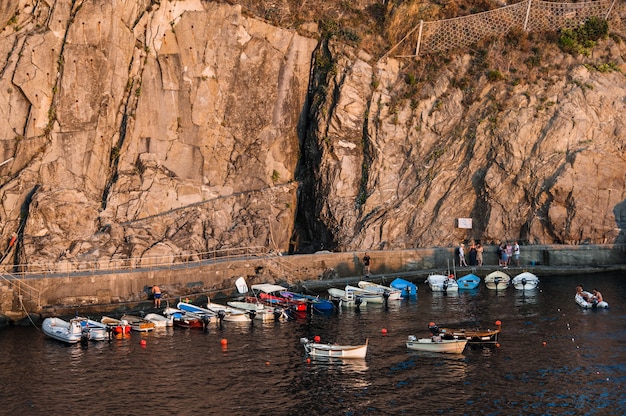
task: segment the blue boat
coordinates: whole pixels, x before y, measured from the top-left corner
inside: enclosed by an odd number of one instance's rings
[[[471,290],[476,289],[479,285],[481,281],[480,277],[472,273],[471,273],[462,277],[457,280],[459,290]]]
[[[396,278],[390,283],[390,287],[402,290],[402,296],[417,296],[417,286],[413,283],[404,279]]]

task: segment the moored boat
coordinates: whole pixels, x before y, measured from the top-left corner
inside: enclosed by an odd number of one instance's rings
[[[288,291],[285,287],[278,285],[265,283],[267,284],[260,284],[252,285],[252,296],[247,297],[246,300],[252,303],[256,303],[260,302],[271,307],[282,307],[291,319],[306,319],[309,314],[309,309],[306,301],[302,299],[296,299],[288,297],[285,297],[280,293]]]
[[[367,281],[359,281],[356,285],[360,288],[370,290],[382,294],[384,298],[387,298],[387,300],[400,300],[402,297],[402,290],[398,289]]]
[[[322,314],[326,314],[333,311],[334,307],[332,302],[326,299],[322,299],[318,296],[307,295],[305,294],[288,291],[282,291],[281,295],[287,298],[291,298],[297,300],[302,300],[310,304],[311,307],[314,312]]]
[[[307,354],[316,357],[339,358],[365,358],[367,353],[368,341],[366,338],[365,344],[359,345],[347,345],[325,344],[317,342],[317,339],[312,342],[307,338],[301,338],[301,342]]]
[[[138,316],[128,314],[121,316],[121,320],[127,321],[133,331],[144,332],[148,332],[154,330],[155,326],[153,322]]]
[[[448,338],[459,339],[467,339],[469,344],[494,344],[494,345],[498,344],[498,340],[501,329],[501,320],[495,321],[496,329],[463,329],[441,328],[440,333],[444,339]]]
[[[227,322],[251,322],[253,313],[252,311],[235,308],[228,306],[216,303],[214,303],[209,300],[207,304],[206,308],[195,307],[201,310],[207,310],[217,315],[218,319],[222,319]],[[192,305],[194,307],[196,305]],[[185,304],[190,305],[192,304]]]
[[[511,281],[511,285],[512,283],[516,290],[531,290],[537,288],[539,281],[538,277],[534,274],[530,272],[522,272],[514,277]]]
[[[488,289],[495,290],[503,290],[508,288],[511,279],[509,275],[499,270],[489,273],[485,278],[485,284]]]
[[[448,353],[461,354],[465,348],[468,341],[467,339],[442,339],[434,340],[435,337],[427,338],[419,338],[419,339],[412,335],[407,338],[406,344],[407,348],[412,350],[421,351],[443,353]]]
[[[344,289],[332,288],[327,289],[331,301],[336,302],[341,306],[346,307],[358,307],[366,305],[367,301],[353,292],[354,291],[347,292]]]
[[[289,319],[282,308],[278,307],[270,307],[265,305],[261,303],[255,303],[240,301],[230,301],[226,304],[232,307],[248,311],[253,312],[254,318],[255,319],[261,320],[266,322],[271,321],[277,321]]]
[[[453,274],[446,275],[440,274],[432,274],[428,276],[425,282],[429,284],[429,286],[433,292],[451,292],[459,290],[459,286]]]
[[[204,329],[209,324],[212,319],[214,319],[212,315],[204,315],[200,316],[193,313],[187,312],[180,309],[170,307],[166,307],[163,313],[166,317],[171,318],[174,326],[182,328],[195,328]]]
[[[478,288],[481,281],[480,277],[472,273],[470,273],[456,280],[460,291],[461,290],[472,290]]]
[[[347,295],[352,292],[355,296],[360,297],[368,303],[373,304],[380,304],[384,303],[385,299],[382,293],[368,289],[364,289],[357,286],[346,285],[344,289]]]
[[[131,332],[131,327],[127,321],[106,316],[101,317],[101,322],[106,325],[116,334],[127,334]]]
[[[173,317],[171,316],[167,317],[163,315],[155,313],[150,313],[145,316],[145,319],[153,323],[155,327],[155,329],[160,328],[173,327]]]
[[[83,334],[82,326],[79,319],[71,319],[70,321],[66,321],[60,318],[54,317],[48,317],[50,318],[45,318],[42,324],[42,330],[45,335],[56,340],[70,344],[74,344],[79,342],[83,339],[86,339],[87,334]]]
[[[395,289],[400,289],[403,295],[404,296],[408,297],[417,295],[417,285],[407,280],[400,278],[396,278],[390,283],[390,287],[397,288]]]
[[[83,331],[87,332],[87,338],[94,341],[100,341],[109,340],[111,331],[105,324],[95,321],[88,318],[80,317],[75,318],[79,321],[82,327]]]

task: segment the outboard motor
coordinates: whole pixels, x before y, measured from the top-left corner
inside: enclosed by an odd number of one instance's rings
[[[522,282],[522,286],[525,287],[527,283],[527,280],[524,276],[521,281]]]
[[[219,310],[218,312],[218,316],[220,328],[221,330],[222,328],[223,321],[226,315],[226,312],[223,310]]]
[[[208,315],[204,315],[203,317],[202,315],[203,331],[206,332],[208,331],[208,326],[210,321],[210,317]]]
[[[443,289],[444,294],[447,294],[448,284],[448,279],[445,279],[443,283],[442,289]]]
[[[390,296],[390,294],[386,291],[384,292],[383,293],[383,301],[385,309],[388,309],[388,300]]]
[[[278,308],[274,308],[273,313],[275,321],[276,322],[280,321],[281,318],[284,312],[282,309],[277,307]]]

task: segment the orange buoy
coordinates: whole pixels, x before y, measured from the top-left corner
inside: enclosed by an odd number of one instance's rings
[[[140,342],[141,347],[142,346],[146,346],[147,343],[146,340],[142,339]]]
[[[384,336],[385,335],[387,334],[387,330],[386,328],[382,328],[381,332]]]
[[[227,345],[228,342],[227,339],[221,339],[221,345],[223,346]]]
[[[266,365],[270,365],[270,362],[268,361],[266,361]]]
[[[545,346],[547,345],[546,341],[543,341],[542,345],[543,343],[543,346]]]
[[[307,364],[309,364],[311,361],[311,359],[309,358],[306,359]]]
[[[501,326],[501,321],[499,320],[498,319],[495,323],[496,326]]]
[[[320,336],[316,335],[315,337],[314,335],[314,342],[319,343],[321,340]]]
[[[432,327],[436,326],[435,322],[430,322],[429,325],[429,327]]]

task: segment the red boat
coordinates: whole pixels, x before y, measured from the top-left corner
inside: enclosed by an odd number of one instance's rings
[[[273,284],[258,284],[256,285],[252,285],[252,291],[255,296],[246,298],[248,302],[256,303],[259,302],[272,307],[278,307],[283,308],[290,317],[296,319],[306,319],[311,313],[310,303],[303,299],[296,299],[292,297],[286,297],[281,294],[281,292],[288,292],[287,288]]]

